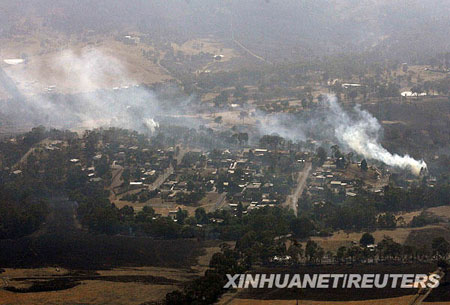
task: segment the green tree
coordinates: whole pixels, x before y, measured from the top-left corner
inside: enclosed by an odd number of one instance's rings
[[[318,160],[319,165],[321,165],[325,162],[327,158],[327,154],[324,148],[323,147],[319,147],[318,149],[317,147],[316,153]]]
[[[205,209],[200,207],[195,210],[195,218],[198,224],[207,224],[208,222],[208,218]]]
[[[359,242],[361,246],[366,247],[369,245],[373,244],[375,243],[375,239],[374,239],[373,235],[367,232],[363,234]]]
[[[185,220],[188,216],[188,212],[185,210],[183,210],[180,208],[179,207],[176,215],[176,219],[178,224],[183,225]]]
[[[445,238],[441,237],[437,237],[432,240],[432,245],[433,255],[437,257],[439,259],[446,259],[450,251],[450,245],[448,241]]]
[[[294,240],[287,252],[288,255],[292,257],[293,261],[293,262],[297,263],[300,262],[303,256],[303,252],[304,252],[301,244]]]
[[[338,263],[342,263],[346,261],[348,251],[347,247],[343,246],[339,247],[336,253],[336,259]]]
[[[308,240],[305,249],[305,255],[309,262],[313,262],[316,256],[319,249],[319,247],[317,243],[311,240]]]
[[[368,165],[366,159],[363,159],[361,163],[361,169],[362,171],[367,172],[368,170]]]
[[[290,224],[290,228],[295,237],[300,238],[305,238],[311,235],[311,233],[314,229],[314,225],[311,221],[311,220],[306,217],[302,216],[303,217],[295,218],[293,219]]]

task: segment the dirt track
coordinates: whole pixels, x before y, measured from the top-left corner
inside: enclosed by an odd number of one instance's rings
[[[303,192],[304,188],[305,188],[307,179],[312,168],[312,164],[309,162],[307,163],[306,163],[304,168],[299,174],[297,180],[297,184],[296,189],[295,189],[293,194],[289,196],[288,197],[286,201],[283,205],[284,206],[289,206],[294,212],[296,216],[298,214],[298,210],[297,203],[299,198]]]

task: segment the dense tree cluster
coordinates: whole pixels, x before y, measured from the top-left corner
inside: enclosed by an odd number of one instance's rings
[[[37,230],[45,219],[49,211],[49,208],[47,202],[36,196],[25,191],[14,190],[8,186],[0,185],[0,239],[11,239],[21,237],[32,233]]]
[[[443,205],[450,205],[448,194],[450,190],[448,184],[444,183],[431,188],[426,186],[417,186],[407,190],[392,186],[385,187],[383,195],[375,195],[368,192],[360,191],[357,197],[348,199],[341,203],[334,203],[330,201],[319,204],[311,204],[309,196],[305,195],[299,200],[300,210],[304,216],[313,220],[318,227],[327,228],[334,230],[344,229],[345,230],[356,230],[380,228],[396,228],[396,217],[391,213],[402,211],[409,211]],[[425,215],[422,215],[415,219],[411,225],[415,226],[434,222],[430,219],[425,219]]]

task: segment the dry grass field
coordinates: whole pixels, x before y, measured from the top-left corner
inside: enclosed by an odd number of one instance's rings
[[[216,55],[223,55],[223,61],[228,61],[234,57],[238,56],[235,50],[231,49],[232,48],[227,48],[221,43],[212,39],[206,38],[196,39],[190,40],[186,42],[181,45],[175,44],[177,43],[172,43],[172,47],[173,47],[175,51],[180,51],[188,55],[196,55],[202,52],[205,53],[210,53]]]
[[[84,281],[79,285],[73,288],[67,290],[46,292],[20,294],[3,290],[0,290],[0,304],[21,304],[25,305],[46,304],[136,304],[141,304],[145,302],[162,300],[167,293],[173,291],[178,286],[164,285],[156,285],[137,283],[124,283],[96,281]]]
[[[322,247],[327,251],[336,251],[339,247],[344,246],[350,246],[354,242],[358,243],[363,233],[364,232],[353,232],[347,233],[343,231],[339,231],[328,237],[312,237],[311,239],[315,241]],[[377,230],[371,233],[374,237],[376,243],[380,242],[385,236],[389,236],[395,241],[402,244],[406,241],[411,232],[417,232],[424,231],[432,229],[436,229],[443,228],[439,225],[431,225],[420,228],[397,228],[393,230]]]
[[[447,221],[450,220],[450,206],[439,206],[441,207],[436,207],[427,209],[427,211],[428,211],[437,216],[447,220]]]
[[[94,272],[82,273],[65,269],[48,268],[30,269],[6,269],[0,276],[0,304],[22,304],[26,305],[43,304],[141,304],[146,302],[163,300],[167,293],[180,288],[186,282],[201,276],[208,267],[212,255],[220,250],[219,245],[209,245],[205,250],[204,254],[198,257],[196,265],[184,269],[156,267],[126,267],[107,270],[98,270]],[[44,281],[55,280],[66,278],[77,283],[76,287],[55,291],[49,291],[20,293],[1,289],[7,286],[18,288],[28,288],[36,281]]]
[[[357,164],[350,164],[345,170],[341,172],[344,178],[353,180],[355,179],[359,179],[363,180],[366,184],[370,185],[375,188],[380,188],[388,184],[388,177],[380,177],[380,179],[377,179],[377,175],[376,171],[371,168],[366,172],[362,171],[361,170],[358,166]]]
[[[81,43],[73,41],[60,42],[57,47],[39,46],[34,39],[22,40],[0,44],[0,61],[4,70],[22,92],[27,95],[32,95],[49,92],[66,93],[75,93],[141,84],[151,84],[172,79],[169,75],[157,65],[143,57],[142,51],[151,48],[144,45],[126,45],[111,38],[106,38],[90,43]],[[27,55],[28,60],[22,64],[10,65],[3,63],[4,58],[20,58],[23,54]]]
[[[216,206],[216,202],[219,200],[220,194],[216,193],[207,193],[204,198],[200,201],[198,205],[194,206],[190,206],[176,203],[175,201],[170,201],[164,200],[164,201],[160,198],[154,198],[144,203],[138,202],[123,201],[116,199],[113,200],[113,202],[118,208],[122,208],[126,205],[133,207],[135,211],[141,211],[144,206],[149,206],[153,208],[155,212],[164,216],[168,216],[170,211],[174,211],[178,209],[178,207],[182,208],[183,210],[187,210],[190,216],[194,215],[196,209],[201,207],[205,209],[207,213],[214,211]],[[130,191],[129,194],[140,191]]]

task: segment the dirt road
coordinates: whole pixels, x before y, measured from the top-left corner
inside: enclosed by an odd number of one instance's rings
[[[156,189],[160,188],[161,185],[166,181],[169,176],[173,174],[174,170],[174,169],[171,165],[168,169],[167,167],[162,174],[158,176],[158,177],[150,186],[149,184],[149,189],[150,191],[154,191]]]
[[[120,187],[123,183],[124,182],[122,176],[124,169],[123,167],[119,165],[114,162],[112,166],[111,167],[112,173],[112,177],[111,181],[110,190],[112,192],[112,196],[116,196],[115,190]]]
[[[53,141],[47,138],[46,138],[41,141],[33,145],[21,158],[14,166],[13,164],[13,169],[16,169],[25,164],[26,164],[28,157],[32,154],[40,147],[44,145],[48,145],[53,143],[57,143],[57,141]]]
[[[422,304],[424,300],[428,297],[428,295],[432,292],[433,288],[420,288],[417,293],[412,299],[408,305],[418,305]],[[432,273],[438,275],[440,279],[443,279],[445,275],[445,274],[440,268]]]
[[[223,206],[226,201],[225,200],[227,193],[225,192],[221,194],[220,195],[216,202],[214,206],[214,210],[218,210],[223,208],[225,206]]]
[[[299,198],[303,192],[304,189],[306,185],[306,181],[312,168],[312,163],[308,161],[305,165],[304,169],[299,173],[297,180],[297,186],[294,191],[293,195],[288,196],[286,202],[282,205],[285,207],[290,207],[294,212],[296,216],[298,215],[298,211],[297,204]]]

